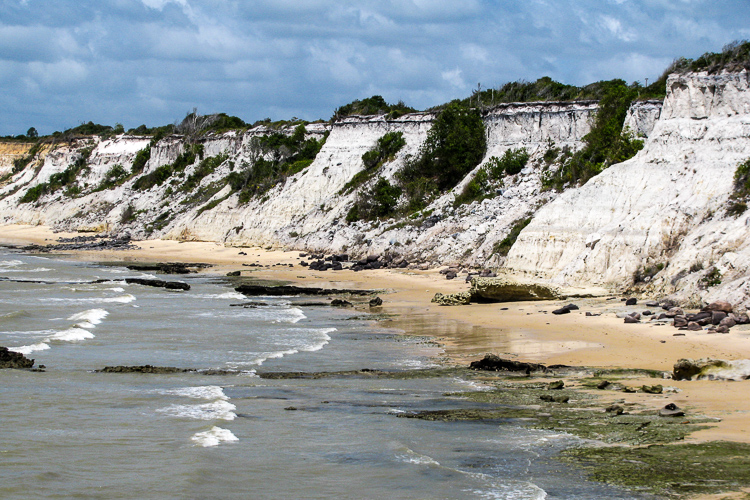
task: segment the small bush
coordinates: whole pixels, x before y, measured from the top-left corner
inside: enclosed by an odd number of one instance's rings
[[[374,177],[382,165],[394,160],[395,156],[406,144],[402,131],[396,132],[388,132],[378,139],[375,147],[362,155],[362,159],[365,169],[355,174],[349,182],[342,188],[341,193],[348,193],[367,182]]]
[[[489,173],[491,179],[500,179],[505,175],[515,175],[521,172],[526,165],[529,159],[529,154],[524,147],[519,149],[512,149],[506,150],[502,157],[498,158],[493,155],[488,162],[487,166]]]
[[[487,169],[484,167],[477,171],[477,172],[470,182],[466,184],[461,193],[457,195],[452,206],[456,207],[462,204],[467,204],[476,201],[480,201],[491,196],[490,192],[489,179]]]
[[[373,220],[391,217],[396,214],[396,209],[402,190],[397,186],[392,186],[388,180],[381,176],[369,191],[360,194],[354,205],[347,214],[346,221],[350,223],[360,220]]]
[[[42,142],[38,142],[32,146],[24,157],[15,159],[13,162],[13,169],[12,171],[14,174],[23,171],[33,159],[42,147]]]
[[[747,209],[747,203],[750,199],[750,158],[744,162],[739,164],[736,169],[734,176],[734,182],[733,191],[730,196],[727,211],[728,215],[736,217],[743,214]]]
[[[407,161],[404,167],[396,173],[396,179],[406,195],[407,201],[405,210],[410,213],[422,209],[438,194],[453,188],[470,172],[477,166],[484,156],[486,149],[486,138],[484,124],[477,110],[466,108],[455,102],[443,109],[437,117],[417,157]]]
[[[332,121],[353,115],[382,115],[387,114],[389,119],[394,119],[405,114],[416,111],[401,101],[396,104],[388,104],[381,95],[377,95],[361,100],[357,100],[336,109],[331,120]]]
[[[523,219],[521,219],[515,222],[511,228],[509,234],[502,240],[493,246],[493,253],[502,256],[507,256],[511,248],[516,241],[521,231],[532,221],[531,217]]]
[[[78,175],[82,172],[88,170],[88,160],[94,148],[86,148],[81,150],[78,157],[73,164],[69,165],[63,172],[59,172],[51,175],[48,182],[40,184],[28,190],[20,200],[21,203],[36,202],[42,195],[54,193],[64,187],[67,188],[65,192],[67,196],[77,196],[82,191],[76,184]]]
[[[712,266],[708,272],[700,279],[699,283],[702,288],[707,288],[719,285],[722,281],[722,274],[718,268]]]

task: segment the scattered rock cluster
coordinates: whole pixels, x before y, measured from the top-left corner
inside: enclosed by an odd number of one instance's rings
[[[316,271],[340,270],[349,269],[356,272],[366,270],[386,268],[405,268],[411,264],[405,259],[388,254],[382,256],[376,255],[370,255],[362,259],[351,261],[348,254],[337,254],[325,256],[324,254],[309,254],[310,261],[301,261],[300,265]],[[300,257],[307,257],[308,254],[300,253]]]
[[[472,277],[476,276],[481,277],[495,277],[498,275],[489,269],[484,269],[480,271],[469,271],[466,269],[461,269],[454,267],[449,267],[438,271],[443,275],[449,280],[455,279],[459,274],[467,274],[465,281],[470,284]]]
[[[734,313],[732,304],[725,301],[719,301],[711,303],[696,313],[687,313],[669,300],[662,303],[654,302],[647,302],[646,306],[661,307],[665,312],[656,314],[649,310],[640,312],[619,313],[618,317],[623,318],[625,323],[639,323],[643,317],[651,316],[651,321],[672,321],[672,325],[679,330],[700,331],[705,330],[710,333],[728,333],[730,328],[739,324],[750,324],[750,318],[747,313]],[[629,305],[634,305],[634,303],[625,302]],[[634,301],[636,299],[628,299]]]

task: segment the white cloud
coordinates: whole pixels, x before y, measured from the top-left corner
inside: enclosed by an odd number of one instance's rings
[[[466,84],[462,77],[462,70],[458,68],[451,70],[442,72],[441,75],[444,80],[454,87],[462,89],[466,88]]]

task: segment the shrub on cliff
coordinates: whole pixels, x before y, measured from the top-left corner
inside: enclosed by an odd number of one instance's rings
[[[406,144],[402,131],[396,132],[389,132],[380,137],[377,141],[375,147],[363,154],[362,159],[365,168],[361,171],[355,174],[349,182],[342,188],[341,193],[348,193],[369,181],[379,170],[384,164],[393,160],[395,156]]]
[[[463,178],[477,166],[484,156],[486,149],[485,127],[478,111],[461,106],[458,102],[453,102],[441,111],[437,117],[417,157],[409,160],[401,170],[396,173],[396,178],[407,197],[406,212],[412,212],[422,209],[437,195],[455,187]]]
[[[352,208],[347,212],[346,221],[350,223],[360,220],[372,220],[394,216],[402,190],[397,186],[392,186],[387,179],[380,177],[370,190],[360,193]]]
[[[604,92],[590,132],[583,138],[585,146],[566,161],[558,171],[545,179],[545,186],[561,190],[566,184],[581,185],[611,165],[632,158],[643,146],[643,141],[635,138],[629,130],[623,130],[624,121],[629,107],[638,94],[638,87],[629,86],[622,80],[613,80],[608,82],[601,82]]]
[[[388,104],[381,95],[376,95],[362,100],[355,100],[350,103],[337,108],[332,116],[331,121],[335,121],[342,118],[353,115],[382,115],[387,114],[389,118],[393,119],[408,113],[415,112],[416,110],[408,106],[402,101],[395,104]]]
[[[735,172],[733,191],[730,196],[727,211],[728,215],[735,216],[741,215],[748,209],[747,204],[750,199],[750,158],[744,162],[739,164]]]
[[[66,193],[70,196],[74,196],[80,193],[80,188],[77,184],[77,179],[80,173],[88,170],[88,160],[94,148],[89,147],[81,150],[77,159],[63,171],[51,175],[49,179],[46,183],[42,183],[29,189],[21,198],[18,202],[23,203],[35,202],[43,195],[53,193],[66,186]]]
[[[157,185],[161,185],[175,173],[184,171],[186,167],[193,164],[197,158],[202,158],[204,149],[202,144],[193,144],[177,157],[172,164],[163,165],[150,172],[139,177],[133,184],[133,189],[140,190],[147,190]]]
[[[285,182],[286,178],[299,172],[308,167],[313,161],[324,144],[327,138],[327,133],[319,140],[312,138],[306,139],[307,132],[304,125],[300,123],[292,134],[276,133],[254,139],[252,143],[258,158],[251,164],[237,171],[231,172],[227,178],[227,182],[231,187],[233,192],[239,192],[239,203],[246,203],[254,197],[264,193],[276,185]]]

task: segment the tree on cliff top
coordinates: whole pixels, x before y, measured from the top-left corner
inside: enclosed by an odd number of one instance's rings
[[[344,117],[354,115],[382,115],[387,114],[389,118],[396,118],[405,114],[416,111],[415,109],[407,106],[402,100],[395,104],[388,104],[381,95],[376,95],[362,100],[355,100],[350,103],[337,108],[332,116],[331,121],[335,121]]]

